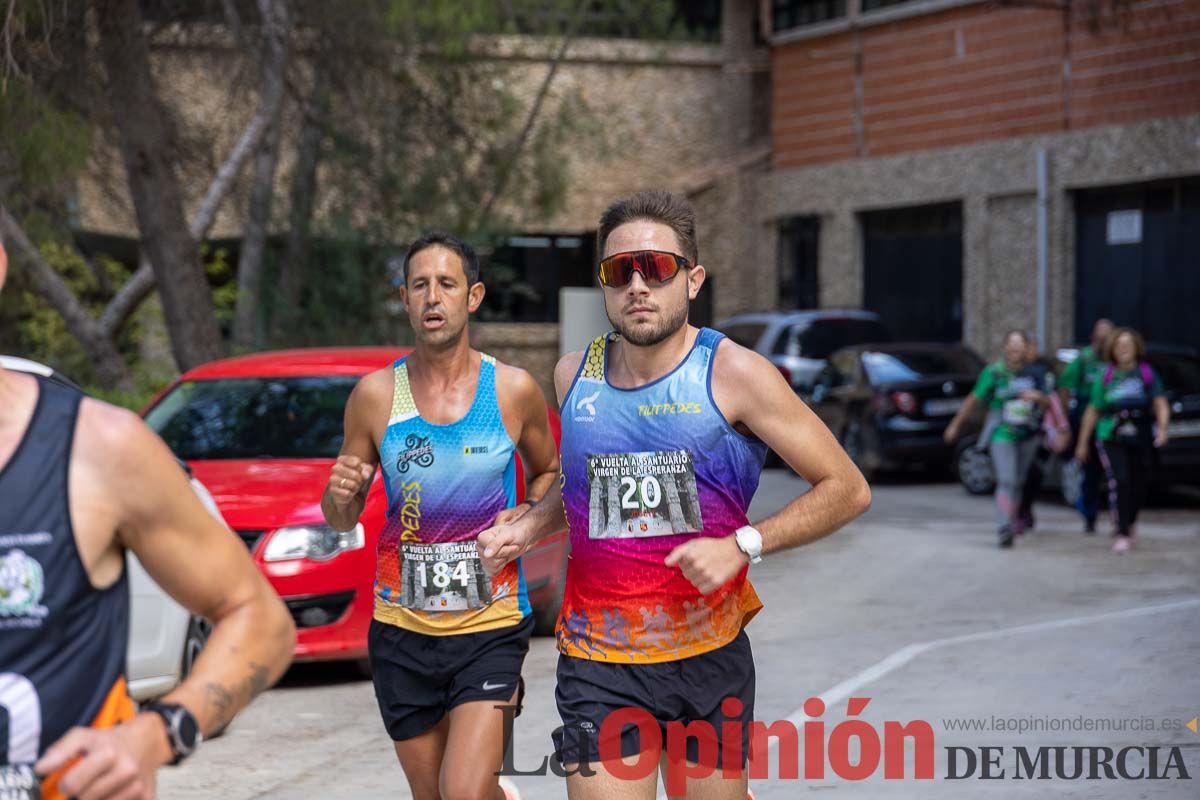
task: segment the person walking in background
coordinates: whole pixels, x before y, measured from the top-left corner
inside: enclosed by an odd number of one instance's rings
[[[1065,367],[1059,382],[1059,392],[1062,402],[1066,405],[1072,432],[1077,446],[1081,440],[1079,436],[1082,420],[1090,399],[1092,387],[1104,373],[1107,365],[1101,356],[1107,339],[1114,329],[1110,319],[1102,318],[1096,321],[1093,327],[1090,344],[1080,350],[1077,358]],[[1100,489],[1103,471],[1093,440],[1087,442],[1088,459],[1081,461],[1081,486],[1075,506],[1085,520],[1084,533],[1094,534],[1099,509]]]
[[[1093,383],[1089,404],[1084,414],[1075,454],[1080,463],[1086,463],[1090,457],[1088,443],[1094,431],[1096,452],[1107,479],[1110,512],[1113,516],[1117,537],[1112,550],[1122,554],[1130,549],[1135,534],[1138,513],[1145,500],[1148,473],[1152,467],[1153,449],[1163,447],[1167,442],[1170,413],[1161,380],[1145,359],[1145,346],[1142,337],[1133,329],[1123,327],[1114,329],[1105,346],[1103,356],[1109,363],[1098,380]],[[1157,430],[1151,427],[1156,420]]]
[[[1028,470],[1022,487],[1018,514],[1021,524],[1017,534],[1032,530],[1035,526],[1033,505],[1043,485],[1046,465],[1051,453],[1061,453],[1069,447],[1071,442],[1071,432],[1063,405],[1054,390],[1056,379],[1052,360],[1039,352],[1038,339],[1032,332],[1026,332],[1028,364],[1021,374],[1034,377],[1035,385],[1043,387],[1049,401],[1041,420],[1041,428],[1033,435],[1038,443],[1033,460]]]
[[[1023,330],[1012,330],[1005,336],[1003,358],[985,367],[972,391],[945,431],[945,440],[951,444],[958,438],[962,422],[975,412],[981,404],[999,416],[998,423],[989,426],[988,445],[996,475],[995,495],[998,524],[998,543],[1001,548],[1011,548],[1015,537],[1024,531],[1019,512],[1022,486],[1039,444],[1038,432],[1042,414],[1049,404],[1048,390],[1036,372],[1026,372],[1029,362],[1029,338]]]

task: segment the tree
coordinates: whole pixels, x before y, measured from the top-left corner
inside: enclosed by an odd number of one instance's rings
[[[61,315],[69,330],[89,356],[102,387],[128,388],[132,380],[115,341],[133,313],[154,289],[161,274],[168,275],[173,314],[167,318],[179,367],[185,368],[215,354],[214,321],[197,245],[207,234],[244,165],[262,137],[272,113],[264,107],[250,120],[209,184],[202,201],[183,230],[163,233],[157,198],[164,192],[180,210],[178,189],[169,157],[164,165],[163,152],[173,150],[171,131],[155,94],[147,106],[142,99],[151,90],[142,25],[119,16],[130,7],[114,3],[96,14],[110,24],[104,29],[109,85],[116,92],[115,104],[129,103],[144,116],[132,121],[95,102],[88,88],[92,52],[88,51],[83,3],[63,3],[62,14],[53,14],[56,5],[11,5],[5,28],[7,80],[0,95],[0,186],[8,206],[0,205],[0,233],[15,251],[13,264],[28,270],[32,288]],[[59,220],[67,218],[65,185],[85,167],[94,129],[101,127],[113,115],[123,124],[122,149],[131,188],[137,183],[135,198],[140,220],[157,231],[157,249],[146,246],[136,271],[123,283],[113,289],[101,312],[92,313],[34,243],[16,216],[35,214]],[[184,262],[172,261],[171,251],[188,243]],[[127,56],[138,59],[137,43],[141,44],[141,65],[124,63]],[[176,287],[174,276],[184,270],[184,289]],[[197,303],[189,308],[188,291]],[[132,52],[122,50],[131,41]]]

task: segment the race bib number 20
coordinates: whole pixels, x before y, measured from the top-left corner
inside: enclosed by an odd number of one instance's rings
[[[405,542],[402,546],[401,571],[401,605],[412,610],[425,611],[460,611],[485,607],[492,601],[491,579],[481,567],[475,540],[457,542],[422,544]]]
[[[592,455],[588,457],[589,519],[589,538],[640,538],[702,531],[703,525],[692,456],[689,451],[652,451],[648,452]]]

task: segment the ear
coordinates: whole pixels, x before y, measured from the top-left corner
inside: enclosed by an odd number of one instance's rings
[[[485,296],[486,291],[485,286],[482,282],[477,282],[470,287],[468,297],[468,311],[472,313],[476,312],[480,306]]]
[[[701,265],[697,264],[688,271],[688,293],[689,301],[696,298],[706,278],[706,269]]]
[[[408,295],[407,288],[406,284],[399,287],[399,297],[401,302],[406,308],[409,306],[408,299]]]

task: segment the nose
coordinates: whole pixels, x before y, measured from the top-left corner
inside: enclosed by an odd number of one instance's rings
[[[627,295],[631,297],[642,296],[648,295],[650,291],[649,287],[640,271],[634,271],[627,287]]]

